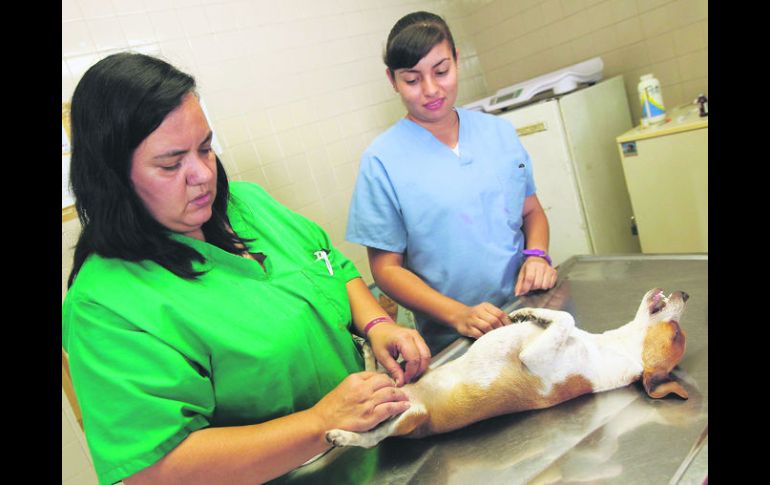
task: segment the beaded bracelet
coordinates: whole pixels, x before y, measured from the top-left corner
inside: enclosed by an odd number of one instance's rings
[[[364,328],[364,334],[366,335],[372,327],[380,323],[386,322],[395,323],[390,317],[377,317],[366,324]]]

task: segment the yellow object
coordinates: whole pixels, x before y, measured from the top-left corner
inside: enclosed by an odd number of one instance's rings
[[[700,117],[698,107],[688,104],[672,110],[664,124],[645,128],[637,127],[616,138],[643,253],[708,253],[708,117]]]

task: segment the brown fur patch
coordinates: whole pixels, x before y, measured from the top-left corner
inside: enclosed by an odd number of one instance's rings
[[[447,393],[431,394],[424,397],[423,402],[429,403],[429,420],[410,436],[415,437],[454,430],[475,422],[499,415],[549,407],[583,394],[592,392],[593,388],[587,379],[578,375],[571,375],[563,382],[555,384],[548,395],[542,395],[543,385],[541,379],[528,371],[517,358],[489,387],[483,387],[478,385],[464,384],[457,386]]]
[[[675,321],[661,321],[651,326],[647,331],[643,346],[642,357],[643,365],[646,371],[663,371],[668,372],[675,367],[684,355],[685,347],[685,333]]]

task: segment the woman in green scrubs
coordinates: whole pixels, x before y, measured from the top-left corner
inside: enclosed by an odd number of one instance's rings
[[[425,371],[431,358],[427,346],[416,331],[393,324],[369,291],[351,261],[333,247],[326,233],[318,225],[282,206],[256,184],[229,181],[211,146],[212,132],[198,101],[193,78],[160,60],[145,55],[121,53],[106,57],[86,72],[73,94],[71,115],[73,144],[71,183],[82,228],[62,315],[62,343],[69,356],[72,379],[82,411],[85,433],[100,483],[257,483],[280,476],[330,447],[323,436],[332,427],[362,432],[407,409],[409,401],[399,387]],[[366,372],[350,332],[367,337],[378,360],[391,375]],[[404,370],[396,361],[400,355],[406,363]]]

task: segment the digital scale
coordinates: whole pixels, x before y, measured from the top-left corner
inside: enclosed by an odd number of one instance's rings
[[[592,84],[601,80],[603,73],[603,62],[599,56],[586,61],[507,87],[499,89],[494,95],[463,106],[466,109],[491,113],[509,109],[513,107],[537,100],[539,95],[546,93],[550,96],[561,95],[575,90],[582,84]]]

